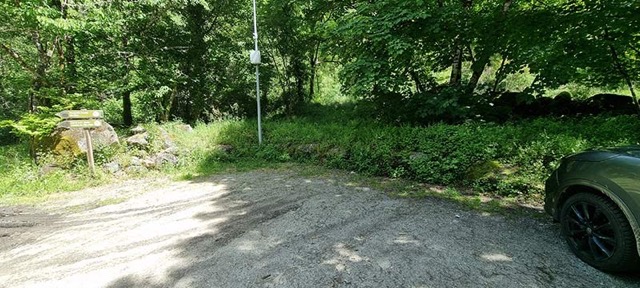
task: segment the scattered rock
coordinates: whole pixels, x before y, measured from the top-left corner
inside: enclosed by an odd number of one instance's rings
[[[221,144],[223,145],[217,145],[216,149],[228,154],[234,151],[234,147],[230,145]]]
[[[44,176],[44,175],[48,175],[57,171],[59,171],[63,169],[58,165],[54,163],[50,163],[42,166],[40,170],[40,174]]]
[[[165,164],[177,165],[179,160],[175,155],[168,153],[167,153],[162,152],[157,154],[154,158],[155,166],[159,167]]]
[[[162,151],[162,153],[166,153],[174,155],[179,155],[180,153],[179,148],[175,146],[173,147],[171,147],[166,149]]]
[[[303,154],[309,155],[314,153],[317,151],[318,147],[318,145],[316,144],[306,144],[298,146],[297,151],[298,151]]]
[[[333,148],[326,152],[326,155],[327,157],[333,159],[339,159],[344,158],[346,157],[346,153],[343,149],[336,147]]]
[[[190,125],[186,124],[182,125],[179,125],[178,128],[183,131],[188,132],[192,132],[193,130],[193,129]]]
[[[149,169],[157,168],[156,167],[156,163],[155,159],[151,157],[148,157],[141,160],[143,166]]]
[[[629,96],[624,95],[608,94],[598,94],[591,97],[585,101],[587,107],[590,113],[595,114],[600,114],[608,112],[618,114],[632,114],[636,113],[637,108],[635,106],[633,98]]]
[[[128,162],[120,163],[114,161],[107,163],[102,166],[103,169],[114,175],[123,175],[127,173],[140,173],[148,171],[150,169],[156,169],[164,165],[178,165],[180,150],[173,140],[171,136],[165,129],[159,128],[159,133],[158,137],[153,139],[161,140],[162,151],[150,156],[132,156]],[[51,136],[56,138],[54,146],[59,155],[76,157],[86,152],[87,144],[82,129],[61,129]],[[94,147],[97,149],[119,142],[117,135],[113,129],[109,124],[105,123],[105,126],[91,132],[93,137]],[[126,142],[128,145],[144,149],[148,151],[151,145],[150,134],[141,124],[130,130],[136,135],[126,138]],[[56,171],[64,169],[64,165],[57,162],[41,167],[41,174],[46,175]],[[225,153],[231,153],[235,148],[230,145],[220,145],[216,148]],[[182,125],[178,128],[185,131],[191,131],[194,129],[187,125]]]
[[[143,173],[148,171],[148,169],[146,167],[142,166],[130,166],[125,169],[127,173],[132,174]]]
[[[483,161],[485,162],[478,163],[469,168],[466,174],[466,178],[471,181],[475,180],[493,178],[502,178],[505,176],[515,173],[517,170],[517,168],[512,166],[502,164],[497,161]]]
[[[171,138],[168,132],[165,130],[161,128],[160,127],[160,132],[161,138],[163,142],[163,148],[165,149],[176,148],[176,145]]]
[[[141,148],[145,148],[149,145],[148,138],[148,133],[144,132],[145,133],[134,135],[128,138],[127,138],[126,142],[130,145],[137,146]]]
[[[138,125],[130,130],[134,134],[141,134],[146,132],[147,131],[142,125]]]
[[[119,163],[115,162],[111,162],[103,165],[104,169],[111,173],[111,174],[115,174],[121,170],[121,167]]]
[[[142,166],[142,160],[139,158],[134,156],[134,157],[131,158],[129,165],[129,167],[134,166]]]

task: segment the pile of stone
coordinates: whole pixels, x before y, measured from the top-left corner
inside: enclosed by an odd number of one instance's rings
[[[143,126],[139,125],[131,130],[132,135],[125,140],[129,152],[136,156],[126,156],[103,165],[104,170],[114,174],[137,173],[160,168],[167,165],[176,166],[179,162],[180,150],[166,130],[159,128],[157,133],[150,134]],[[86,153],[88,146],[82,129],[57,129],[42,146],[48,145],[54,155],[59,155],[66,159],[80,157]],[[113,127],[106,122],[102,127],[90,130],[94,151],[99,151],[107,147],[121,143]],[[47,174],[53,171],[61,169],[65,165],[55,162],[43,164],[42,173]],[[181,125],[180,129],[186,132],[190,132],[194,129],[188,125]]]
[[[119,163],[115,161],[105,164],[104,168],[111,173],[118,174],[123,170],[129,173],[136,173],[143,172],[150,169],[158,169],[163,166],[168,165],[176,166],[179,162],[179,150],[169,134],[166,130],[159,128],[159,135],[157,135],[161,144],[161,150],[157,152],[142,157],[132,156],[127,163]],[[142,151],[150,151],[154,150],[150,138],[149,132],[140,125],[130,130],[134,134],[127,138],[126,142],[128,146],[136,148]]]

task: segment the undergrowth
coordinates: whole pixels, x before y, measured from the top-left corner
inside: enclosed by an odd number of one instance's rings
[[[74,190],[124,179],[154,176],[163,177],[168,175],[177,179],[186,180],[219,172],[242,171],[267,167],[276,167],[281,163],[297,162],[356,172],[361,175],[407,179],[430,184],[456,187],[487,195],[542,198],[544,180],[563,157],[589,148],[639,144],[640,121],[635,116],[587,117],[571,119],[543,118],[499,125],[473,122],[457,125],[437,124],[426,127],[384,125],[358,117],[349,117],[353,107],[348,106],[330,107],[330,113],[308,113],[309,117],[290,119],[272,119],[264,122],[264,143],[259,146],[255,121],[225,121],[196,125],[192,131],[184,131],[180,122],[162,125],[180,149],[179,163],[175,166],[163,166],[160,170],[117,175],[110,174],[103,168],[104,164],[115,159],[125,163],[127,158],[145,152],[121,145],[95,153],[98,171],[94,177],[88,173],[84,158],[76,159],[69,169],[46,173],[28,157],[27,145],[0,146],[0,201],[5,202],[17,197],[40,197],[51,193]],[[158,124],[145,125],[150,132],[159,130]]]
[[[635,116],[619,116],[615,117],[588,117],[577,119],[558,119],[548,118],[529,120],[501,125],[486,123],[468,123],[460,125],[437,124],[428,127],[388,126],[362,121],[322,122],[303,118],[265,122],[264,145],[258,146],[254,122],[234,122],[222,127],[217,142],[235,147],[231,154],[213,152],[205,159],[209,163],[249,159],[271,162],[285,162],[292,161],[315,164],[357,172],[362,174],[411,179],[426,183],[470,187],[477,191],[505,196],[526,195],[540,195],[543,191],[543,181],[557,165],[562,157],[588,149],[602,147],[639,144],[640,138],[636,132],[640,127],[640,122]]]

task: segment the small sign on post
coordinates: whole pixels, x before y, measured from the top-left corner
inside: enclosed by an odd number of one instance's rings
[[[57,116],[64,119],[100,119],[104,118],[104,114],[102,110],[67,110],[57,113],[56,116]]]
[[[102,110],[66,110],[58,113],[55,115],[65,120],[58,124],[58,127],[67,129],[78,128],[83,129],[87,146],[87,160],[92,174],[95,174],[95,167],[92,142],[90,130],[92,129],[101,127],[103,123],[104,114]]]
[[[86,128],[84,129],[98,128],[102,126],[102,120],[66,120],[59,123],[58,127],[71,129],[72,128]]]

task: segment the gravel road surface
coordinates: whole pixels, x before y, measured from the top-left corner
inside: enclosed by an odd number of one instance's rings
[[[120,185],[90,189],[65,195],[40,207],[0,207],[0,286],[9,287],[640,287],[640,275],[617,276],[608,275],[583,264],[570,253],[559,235],[558,226],[549,220],[535,220],[522,217],[506,217],[471,211],[451,202],[429,198],[420,200],[391,198],[379,191],[350,184],[350,176],[340,171],[319,177],[302,176],[294,171],[276,170],[219,175],[187,182],[173,182],[166,180],[135,180]]]

